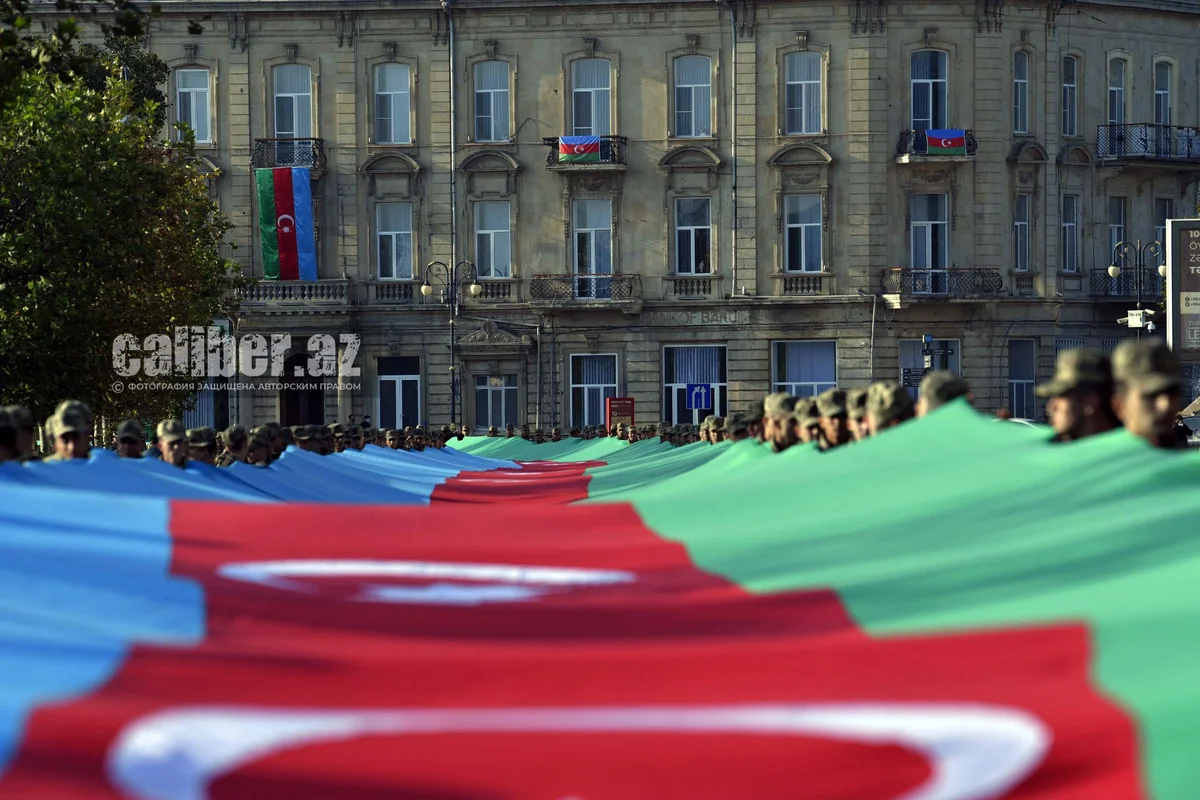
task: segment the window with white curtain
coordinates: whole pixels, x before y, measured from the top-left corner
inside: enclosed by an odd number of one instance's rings
[[[796,397],[812,397],[837,385],[836,357],[836,342],[832,340],[813,341],[776,341],[773,348],[773,369],[772,392],[786,392]]]
[[[911,54],[911,125],[913,130],[946,129],[948,113],[948,54],[937,50],[919,50]]]
[[[407,203],[378,203],[377,208],[378,275],[380,279],[411,280],[413,276],[413,258],[412,205]]]
[[[1065,56],[1062,61],[1062,73],[1061,77],[1062,85],[1062,107],[1061,130],[1063,137],[1074,137],[1078,135],[1077,116],[1078,90],[1078,58],[1074,56]]]
[[[379,144],[403,144],[411,142],[410,117],[410,69],[406,64],[388,63],[377,66],[375,72],[375,142]]]
[[[945,293],[948,289],[949,247],[949,203],[947,194],[920,194],[909,196],[910,234],[910,253],[914,293]]]
[[[932,370],[947,370],[961,376],[961,344],[959,340],[933,340],[926,344],[920,339],[914,340],[900,340],[899,345],[900,377],[901,382],[905,370],[924,369],[924,349],[941,350],[940,354],[932,355]],[[915,401],[918,393],[918,387],[905,387]]]
[[[572,63],[572,136],[611,136],[611,63],[608,59],[590,58],[577,60]]]
[[[211,117],[210,100],[210,72],[206,69],[181,69],[175,71],[176,83],[176,118],[178,122],[186,124],[192,129],[197,143],[211,143],[210,121]],[[182,139],[182,132],[178,132],[178,136]]]
[[[618,396],[617,354],[580,354],[571,356],[570,370],[571,414],[571,425],[578,428],[606,424],[605,399]]]
[[[675,218],[676,250],[675,254],[676,274],[708,274],[713,271],[710,254],[711,238],[710,198],[680,198],[676,200]]]
[[[517,426],[519,417],[518,404],[518,376],[514,374],[475,376],[475,427],[477,431],[485,431],[490,427],[504,428],[510,424]]]
[[[1036,381],[1036,341],[1032,339],[1011,339],[1008,344],[1009,402],[1009,409],[1014,418],[1032,420],[1036,418],[1036,402],[1034,390]]]
[[[576,275],[576,295],[581,298],[602,299],[611,299],[612,249],[612,204],[610,199],[580,199],[572,202],[572,225],[574,268]]]
[[[1013,269],[1018,272],[1028,272],[1030,268],[1030,255],[1031,251],[1030,238],[1031,196],[1026,193],[1019,193],[1014,200],[1013,225],[1013,240],[1014,254]]]
[[[476,267],[480,278],[507,278],[511,276],[511,238],[510,205],[508,201],[476,202],[475,210]]]
[[[272,71],[274,98],[275,137],[283,139],[312,138],[312,85],[311,70],[309,66],[298,64],[288,64],[274,67]]]
[[[1027,52],[1020,51],[1013,53],[1013,132],[1017,134],[1026,134],[1029,130],[1029,121],[1030,99],[1029,94],[1030,82],[1029,78],[1030,60]]]
[[[510,69],[508,62],[495,60],[477,63],[474,67],[475,114],[475,142],[498,142],[508,140],[510,136],[509,103]]]
[[[822,236],[822,195],[818,194],[788,195],[784,199],[785,219],[784,272],[821,272],[823,263]]]
[[[822,72],[823,60],[821,54],[809,52],[787,54],[785,63],[784,132],[789,135],[814,135],[822,132]]]
[[[726,345],[668,346],[663,347],[664,368],[663,419],[664,425],[697,424],[710,414],[725,416],[727,412],[726,383]],[[709,387],[712,407],[705,409],[688,409],[687,389],[689,385],[705,385]]]
[[[1062,198],[1061,225],[1062,271],[1069,273],[1079,273],[1079,253],[1080,241],[1079,232],[1080,210],[1080,196],[1073,194],[1065,194]]]
[[[674,112],[675,116],[673,135],[678,138],[704,138],[713,136],[711,79],[712,63],[708,56],[698,55],[680,56],[674,60]]]

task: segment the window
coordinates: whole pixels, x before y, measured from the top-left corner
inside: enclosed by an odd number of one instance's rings
[[[919,340],[903,340],[899,341],[900,351],[900,378],[902,382],[905,370],[920,370],[925,368],[924,349],[941,351],[941,353],[931,356],[932,361],[931,370],[946,370],[961,375],[961,349],[959,340],[932,340],[927,344]],[[918,393],[918,386],[905,387],[915,401]]]
[[[1172,115],[1170,91],[1172,66],[1169,62],[1156,62],[1154,76],[1154,109],[1155,117],[1154,121],[1156,125],[1168,126],[1172,124],[1171,119]]]
[[[1032,339],[1013,339],[1008,344],[1009,396],[1009,409],[1014,418],[1030,420],[1035,419],[1036,405],[1034,390],[1036,379],[1036,341]]]
[[[1124,340],[1123,338],[1106,338],[1101,339],[1101,351],[1107,355],[1111,356],[1114,351]]]
[[[182,69],[176,71],[176,113],[178,122],[186,124],[193,130],[196,143],[211,143],[210,122],[210,84],[209,71],[205,69]]]
[[[574,270],[576,274],[576,297],[606,299],[611,298],[612,252],[612,201],[605,199],[574,200],[572,207]]]
[[[913,53],[911,57],[911,122],[913,130],[943,129],[947,127],[948,84],[948,58],[945,52],[933,50],[921,50]]]
[[[809,341],[775,342],[773,350],[773,371],[772,392],[786,392],[797,397],[811,397],[836,386],[836,341]]]
[[[510,136],[509,107],[510,68],[508,62],[492,60],[479,63],[474,66],[475,112],[475,140],[479,142],[498,142],[508,140]]]
[[[617,356],[613,354],[598,354],[596,355],[571,355],[571,425],[580,428],[591,425],[606,425],[605,399],[617,396]]]
[[[1078,59],[1073,56],[1065,56],[1062,62],[1062,135],[1066,137],[1074,137],[1078,135],[1077,120],[1078,72]]]
[[[377,361],[379,389],[379,405],[378,428],[401,428],[419,425],[421,421],[420,396],[421,381],[419,357],[380,357]]]
[[[1062,196],[1062,210],[1061,214],[1062,232],[1062,250],[1061,261],[1063,273],[1079,273],[1079,241],[1080,199],[1078,195],[1068,194]]]
[[[485,430],[491,426],[503,428],[509,424],[516,426],[518,422],[518,376],[513,374],[505,375],[475,376],[475,426],[477,430]]]
[[[697,424],[710,414],[724,417],[727,411],[726,390],[726,345],[709,345],[705,346],[664,346],[664,366],[663,419],[666,426],[686,423]],[[690,399],[686,388],[690,385],[709,386],[710,408],[688,408],[689,400],[698,400],[702,393]]]
[[[275,131],[276,139],[312,138],[312,91],[311,68],[305,65],[290,64],[273,67]]]
[[[1109,252],[1113,252],[1118,243],[1125,241],[1126,229],[1126,211],[1127,205],[1125,197],[1108,197],[1108,206]]]
[[[680,138],[711,137],[713,133],[711,91],[711,60],[708,56],[691,55],[676,58],[674,62],[675,106],[674,136]]]
[[[611,134],[611,63],[605,59],[590,58],[577,60],[572,63],[572,134],[578,136],[606,136]]]
[[[1084,348],[1086,345],[1086,339],[1082,337],[1056,337],[1055,342],[1055,354],[1056,360],[1066,351]]]
[[[1013,132],[1017,134],[1024,134],[1029,132],[1029,55],[1024,52],[1015,52],[1013,58]]]
[[[803,52],[789,54],[785,60],[784,131],[789,135],[809,135],[821,133],[823,129],[821,108],[822,104],[821,74],[822,70],[822,56],[816,53]]]
[[[1120,58],[1114,58],[1109,60],[1108,120],[1108,125],[1125,125],[1126,102],[1125,97],[1125,78],[1126,62]]]
[[[476,203],[475,208],[476,246],[476,267],[480,278],[508,278],[511,274],[511,249],[510,204],[506,201]]]
[[[823,264],[822,235],[822,196],[818,194],[785,196],[784,200],[785,216],[784,268],[786,272],[821,272]]]
[[[403,144],[411,142],[410,119],[410,70],[406,64],[388,63],[377,66],[375,72],[375,144]]]
[[[1155,239],[1164,248],[1163,253],[1163,258],[1165,258],[1165,248],[1167,237],[1167,221],[1173,217],[1173,201],[1169,198],[1155,198],[1154,203],[1155,225]]]
[[[412,204],[402,203],[378,203],[377,207],[378,275],[380,279],[412,280],[413,275]]]
[[[681,198],[676,200],[676,249],[675,258],[677,274],[708,274],[712,272],[710,257],[711,231],[710,202],[709,198]]]
[[[948,288],[947,270],[949,265],[948,235],[949,227],[948,194],[922,194],[909,196],[909,211],[911,223],[910,238],[910,253],[914,293],[945,293]]]
[[[1018,272],[1027,272],[1030,268],[1030,226],[1031,199],[1029,194],[1023,193],[1015,197],[1013,217],[1014,222],[1013,236],[1014,256],[1013,269]]]

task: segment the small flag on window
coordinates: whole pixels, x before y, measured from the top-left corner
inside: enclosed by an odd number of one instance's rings
[[[559,161],[572,163],[589,162],[600,162],[600,136],[564,136],[559,138]]]
[[[927,151],[929,155],[963,156],[967,155],[965,131],[960,129],[925,130],[927,145]]]

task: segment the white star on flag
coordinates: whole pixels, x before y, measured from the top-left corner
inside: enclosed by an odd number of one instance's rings
[[[286,234],[291,232],[290,226],[286,226],[286,225],[282,228],[282,232]]]

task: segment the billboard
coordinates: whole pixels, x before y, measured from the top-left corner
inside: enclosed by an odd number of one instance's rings
[[[1200,361],[1200,219],[1181,219],[1167,221],[1167,295],[1166,299],[1168,343],[1183,361]]]

